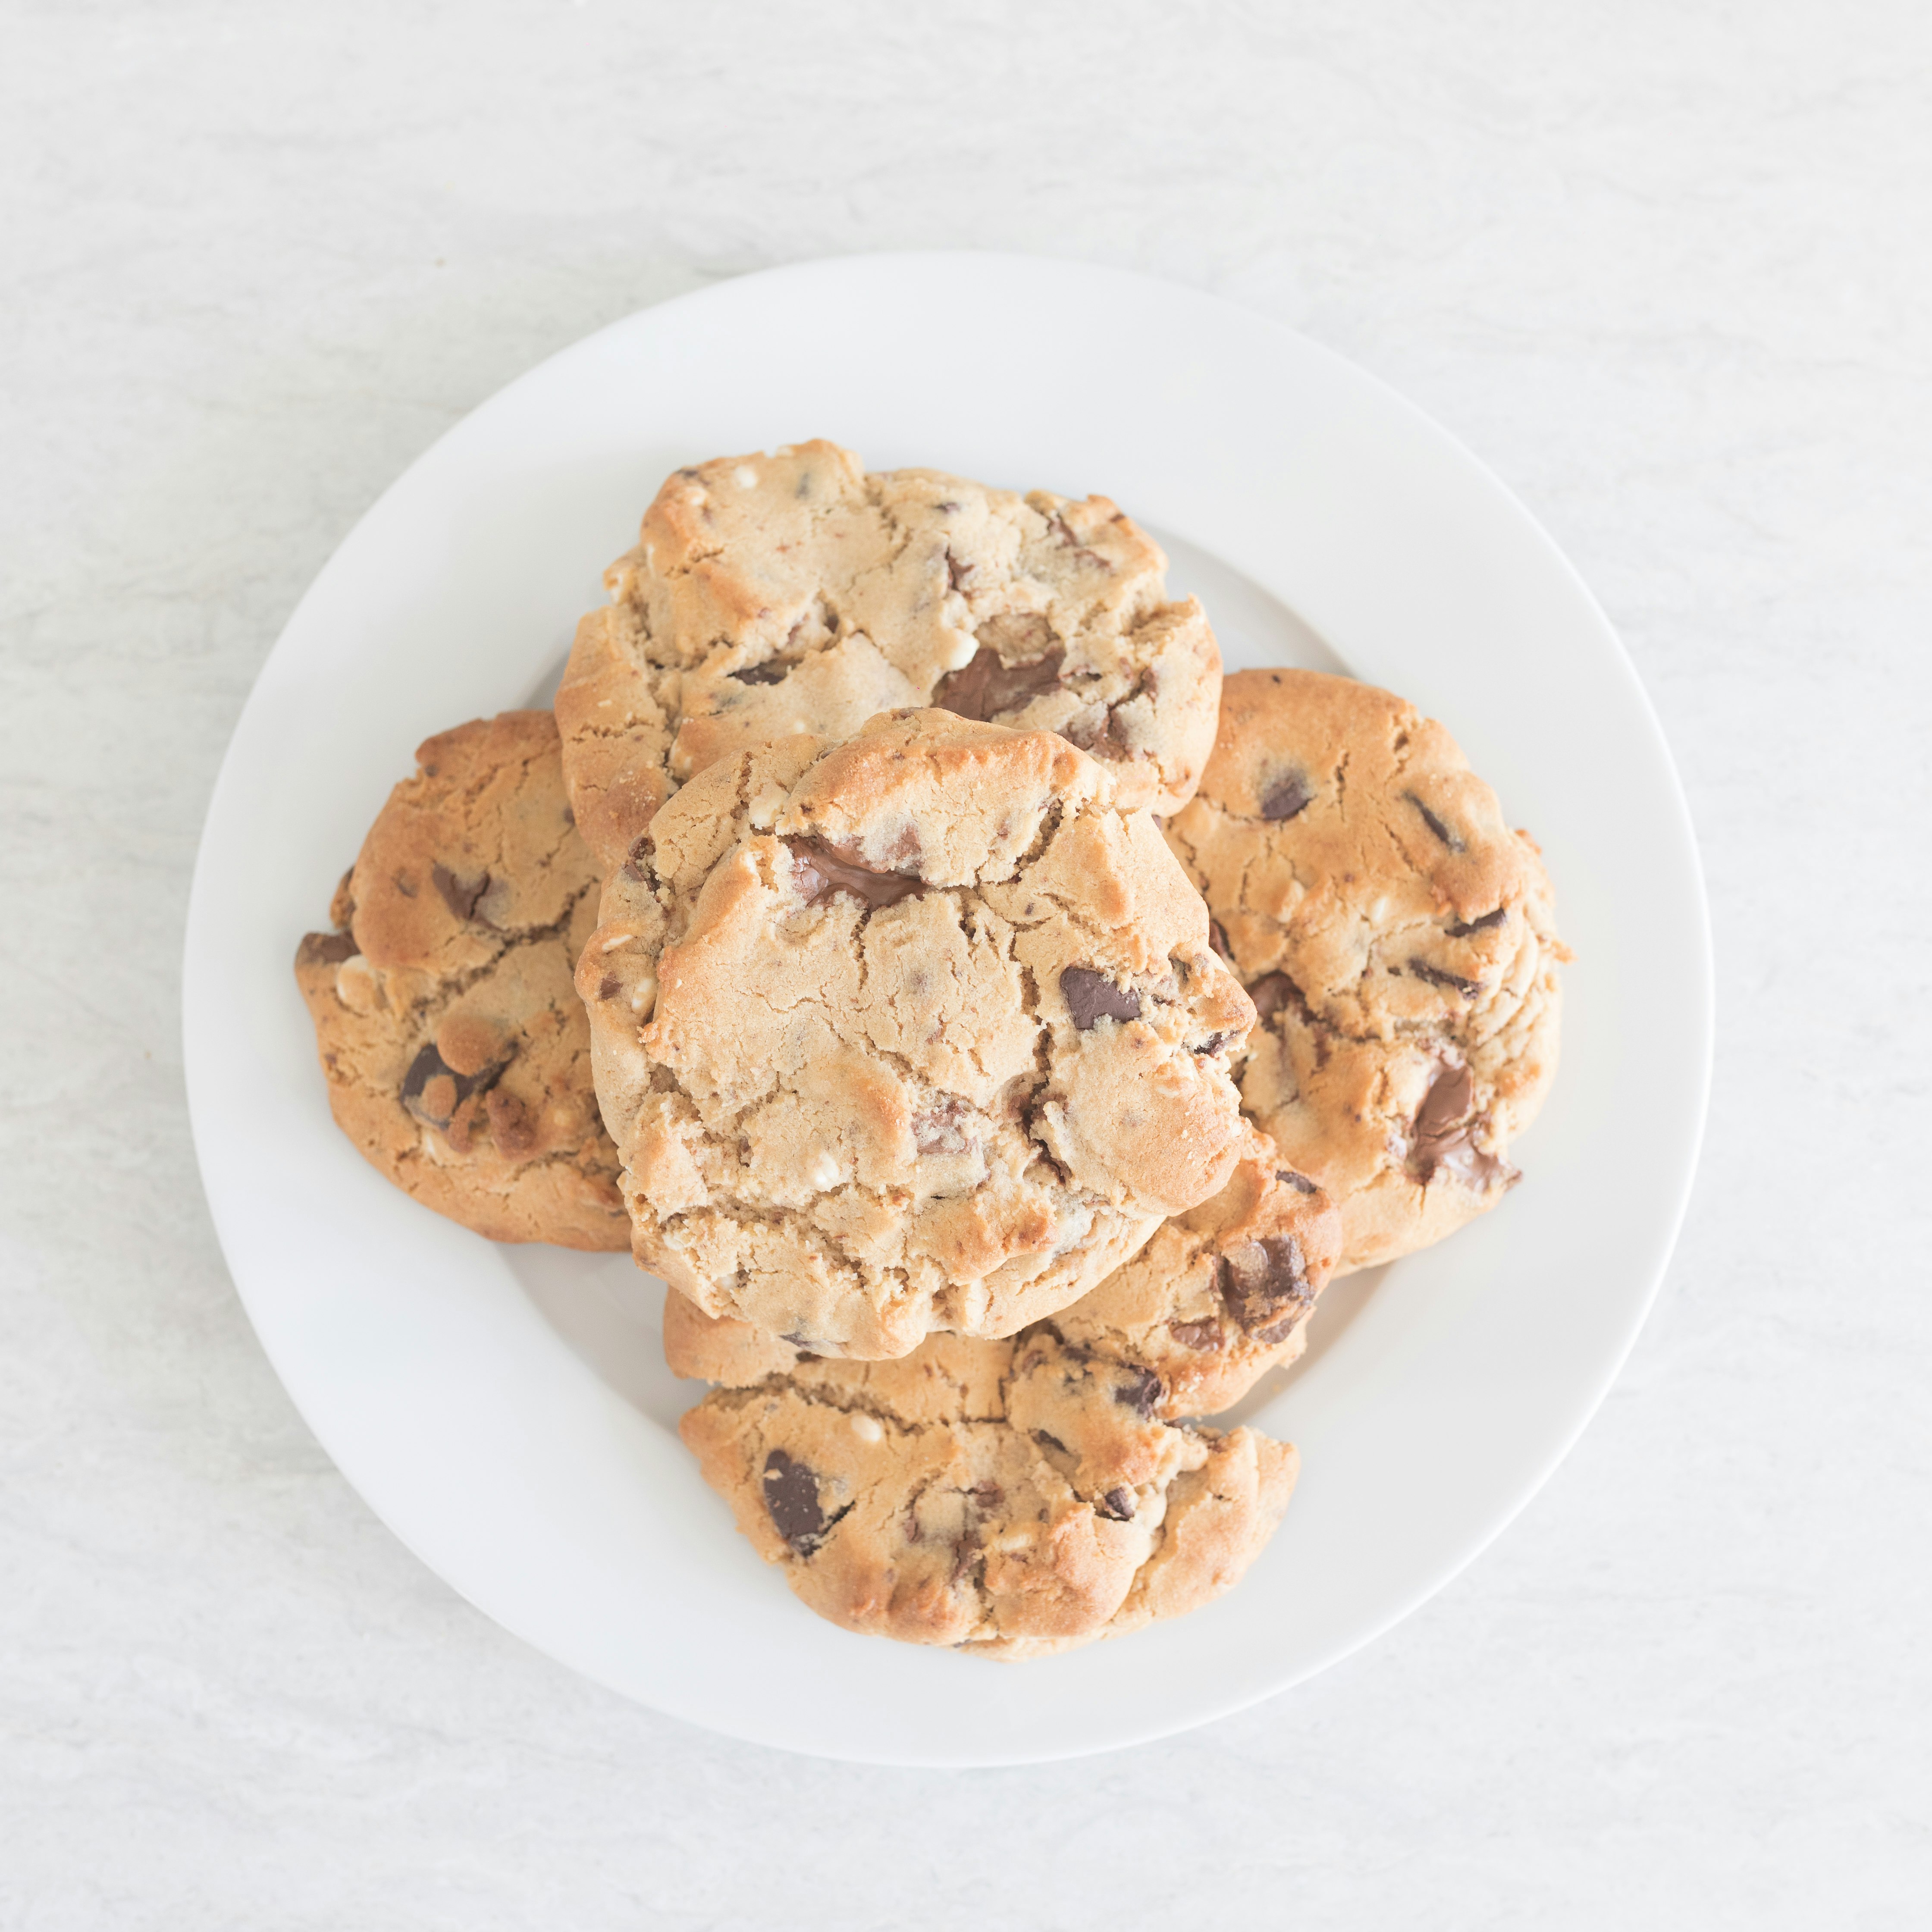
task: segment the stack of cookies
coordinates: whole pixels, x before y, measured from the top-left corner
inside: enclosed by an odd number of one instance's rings
[[[1190,1610],[1235,1584],[1281,1518],[1298,1471],[1292,1446],[1207,1422],[1297,1353],[1326,1281],[1434,1242],[1496,1204],[1520,1177],[1509,1156],[1555,1068],[1560,946],[1541,861],[1442,730],[1385,692],[1302,670],[1228,676],[1198,602],[1168,598],[1159,547],[1106,499],[1016,495],[928,470],[868,475],[849,452],[818,442],[682,470],[668,480],[577,638],[554,709],[463,725],[426,742],[297,959],[338,1120],[374,1163],[422,1202],[494,1239],[621,1249],[668,1283],[664,1348],[677,1374],[712,1384],[680,1431],[746,1535],[812,1609],[848,1629],[1010,1658],[1042,1654]]]

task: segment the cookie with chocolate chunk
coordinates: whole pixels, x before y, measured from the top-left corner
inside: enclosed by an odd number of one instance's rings
[[[1159,1378],[1155,1412],[1168,1418],[1214,1414],[1238,1402],[1269,1369],[1295,1360],[1306,1346],[1306,1323],[1341,1255],[1342,1218],[1312,1178],[1288,1166],[1272,1141],[1250,1126],[1226,1185],[1205,1203],[1166,1221],[1143,1250],[1078,1301],[1051,1318],[1066,1343],[1140,1366]]]
[[[1192,795],[1214,739],[1220,667],[1217,646],[1198,602],[1166,597],[1163,553],[1107,499],[1016,494],[932,470],[867,474],[851,452],[818,441],[681,470],[667,481],[644,518],[639,543],[606,573],[611,602],[583,620],[556,701],[568,781],[582,826],[607,869],[616,865],[670,793],[717,758],[798,731],[842,739],[886,709],[932,705],[969,718],[1056,731],[1109,766],[1121,804],[1171,812]]]
[[[715,1388],[680,1424],[708,1482],[730,1502],[740,1530],[810,1609],[848,1630],[1012,1660],[1066,1649],[1201,1607],[1238,1582],[1278,1524],[1298,1474],[1297,1452],[1252,1430],[1174,1426],[1157,1414],[1149,1373],[1066,1344],[1046,1324],[1014,1341],[935,1335],[904,1359],[868,1363],[800,1356],[748,1386]]]
[[[1215,1414],[1238,1402],[1268,1369],[1295,1360],[1305,1347],[1306,1322],[1340,1256],[1340,1217],[1313,1180],[1285,1167],[1268,1137],[1250,1128],[1228,1184],[1208,1202],[1165,1223],[1143,1250],[1082,1298],[1047,1318],[1045,1325],[1070,1347],[1135,1371],[1150,1412],[1166,1420]],[[741,1320],[710,1316],[673,1289],[663,1311],[663,1345],[667,1363],[678,1376],[741,1388],[795,1369],[808,1352]]]
[[[1220,734],[1198,796],[1166,826],[1168,841],[1207,898],[1220,946],[1253,999],[1259,1018],[1240,1076],[1244,1103],[1292,1168],[1316,1179],[1338,1204],[1344,1227],[1341,1272],[1390,1260],[1439,1239],[1496,1204],[1520,1178],[1510,1149],[1540,1106],[1556,1066],[1560,1001],[1557,968],[1570,956],[1556,934],[1550,884],[1535,844],[1507,824],[1492,790],[1472,772],[1446,730],[1390,694],[1341,676],[1286,670],[1242,672],[1224,681]]]
[[[331,907],[336,932],[307,934],[297,951],[296,978],[312,1017],[334,1119],[370,1162],[422,1203],[490,1238],[608,1250],[628,1246],[628,1221],[618,1190],[616,1152],[599,1118],[590,1074],[589,1026],[572,984],[573,968],[596,916],[597,867],[574,826],[562,783],[557,731],[549,713],[524,711],[465,724],[428,740],[418,748],[417,774],[395,787]]]
[[[1216,1194],[1234,1166],[1242,1134],[1231,1066],[1252,1018],[1248,1000],[1208,944],[1208,914],[1146,812],[1120,809],[1108,770],[1052,733],[1011,730],[932,710],[882,716],[841,746],[800,736],[717,760],[668,804],[608,883],[577,982],[590,1012],[598,1092],[620,1146],[639,1260],[712,1315],[736,1315],[818,1354],[878,1358],[905,1354],[932,1330],[1003,1336],[1078,1298],[1144,1244],[1160,1222]]]

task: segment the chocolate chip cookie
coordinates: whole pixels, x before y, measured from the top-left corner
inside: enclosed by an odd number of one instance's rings
[[[583,620],[556,704],[571,792],[582,826],[607,869],[617,864],[670,791],[718,757],[795,732],[843,739],[881,710],[932,705],[966,718],[1056,731],[1109,766],[1121,806],[1172,812],[1192,795],[1214,739],[1220,668],[1217,646],[1198,602],[1168,600],[1160,548],[1106,498],[1072,501],[1042,490],[1022,496],[931,470],[867,474],[850,451],[820,440],[764,454],[716,460],[674,474],[644,516],[639,544],[606,574],[612,602]]]
[[[548,712],[520,712],[467,724],[428,740],[418,750],[418,773],[396,787],[334,896],[332,932],[307,934],[297,951],[296,977],[313,1018],[334,1119],[371,1164],[422,1203],[492,1239],[621,1250],[630,1240],[614,1147],[598,1116],[590,1075],[589,1025],[572,984],[573,965],[595,922],[598,872],[591,853],[574,830],[563,785],[556,729]]]
[[[1240,672],[1224,682],[1220,735],[1198,795],[1166,828],[1170,844],[1206,897],[1220,946],[1249,991],[1260,1017],[1240,1077],[1245,1106],[1277,1144],[1286,1166],[1317,1180],[1338,1204],[1344,1226],[1341,1271],[1388,1261],[1437,1240],[1495,1205],[1520,1178],[1508,1151],[1540,1103],[1557,1064],[1559,963],[1570,956],[1555,934],[1550,886],[1534,842],[1507,825],[1492,790],[1472,772],[1448,731],[1393,694],[1340,676],[1285,670]]]
[[[710,1484],[730,1502],[741,1531],[812,1610],[846,1629],[1009,1660],[1048,1654],[1197,1609],[1236,1583],[1278,1524],[1298,1472],[1296,1451],[1244,1427],[1227,1433],[1160,1420],[1149,1374],[1067,1345],[1045,1325],[1014,1341],[935,1335],[904,1359],[868,1364],[802,1357],[749,1387],[716,1388],[682,1419],[680,1432]]]
[[[1206,1203],[1167,1221],[1144,1249],[1085,1297],[1051,1318],[1066,1343],[1137,1366],[1158,1379],[1154,1410],[1165,1418],[1213,1414],[1238,1402],[1268,1370],[1297,1359],[1306,1345],[1306,1324],[1341,1254],[1342,1219],[1315,1180],[1288,1166],[1269,1138],[1250,1128],[1226,1186]]]
[[[1340,1256],[1340,1217],[1312,1179],[1282,1167],[1272,1142],[1250,1128],[1228,1185],[1208,1202],[1164,1224],[1144,1250],[1081,1299],[1048,1318],[1045,1325],[1069,1346],[1135,1371],[1150,1412],[1165,1420],[1214,1414],[1238,1402],[1268,1369],[1297,1359],[1305,1346],[1306,1321]],[[662,1328],[666,1360],[677,1376],[740,1388],[794,1370],[807,1352],[740,1319],[707,1316],[674,1289],[668,1293]]]
[[[1048,731],[1017,731],[932,710],[882,716],[842,746],[801,736],[717,760],[666,806],[605,885],[600,925],[584,950],[577,986],[591,1012],[597,1090],[620,1147],[638,1258],[711,1314],[740,1316],[815,1353],[877,1358],[905,1354],[932,1330],[1003,1336],[1076,1299],[1144,1244],[1160,1222],[1217,1193],[1234,1165],[1242,1133],[1230,1064],[1252,1022],[1249,1001],[1208,945],[1207,912],[1146,812],[1119,810],[1109,770]]]

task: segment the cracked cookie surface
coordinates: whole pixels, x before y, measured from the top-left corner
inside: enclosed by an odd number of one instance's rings
[[[667,481],[644,518],[639,544],[606,573],[612,602],[581,622],[556,704],[572,796],[585,832],[607,870],[617,864],[670,793],[716,758],[795,732],[843,739],[884,710],[932,705],[969,718],[1056,731],[1109,765],[1121,804],[1171,812],[1192,794],[1214,740],[1221,664],[1212,632],[1197,601],[1166,598],[1164,554],[1106,498],[1075,501],[1039,490],[1022,496],[931,470],[867,474],[851,452],[819,441],[681,470]]]
[[[882,716],[842,746],[800,736],[718,760],[668,804],[608,882],[577,982],[591,1017],[597,1091],[620,1151],[638,1258],[712,1315],[735,1315],[821,1354],[902,1355],[932,1330],[1004,1336],[1076,1299],[1144,1244],[1160,1222],[1216,1193],[1233,1168],[1242,1133],[1230,1066],[1252,1021],[1250,1003],[1208,944],[1207,913],[1146,812],[1118,810],[1107,770],[1060,739],[925,711]]]
[[[907,1358],[871,1364],[799,1357],[749,1386],[715,1389],[682,1418],[680,1431],[709,1483],[730,1502],[741,1532],[814,1612],[848,1630],[1013,1660],[1066,1649],[1201,1607],[1238,1582],[1280,1520],[1298,1470],[1295,1450],[1246,1428],[1226,1432],[1171,1424],[1154,1413],[1147,1372],[1066,1345],[1046,1324],[1013,1340],[934,1336]]]
[[[1324,1194],[1310,1178],[1283,1168],[1272,1142],[1250,1126],[1227,1185],[1206,1203],[1163,1224],[1146,1246],[1084,1297],[1047,1318],[1045,1325],[1070,1347],[1136,1372],[1141,1406],[1163,1420],[1214,1414],[1238,1402],[1268,1369],[1297,1360],[1306,1345],[1306,1324],[1339,1258],[1341,1221]],[[707,1316],[674,1289],[668,1292],[662,1330],[666,1362],[679,1376],[741,1388],[795,1368],[806,1352],[746,1322]],[[916,1364],[923,1349],[943,1345],[939,1337],[904,1359]]]
[[[597,1114],[590,1074],[589,1025],[572,983],[574,964],[596,918],[597,871],[592,855],[574,830],[563,786],[556,729],[548,712],[524,711],[470,723],[429,739],[418,750],[418,772],[394,788],[331,906],[337,932],[307,934],[298,950],[296,977],[313,1018],[334,1118],[372,1165],[422,1203],[490,1238],[612,1251],[629,1245],[629,1225],[617,1187],[616,1152]]]
[[[1471,770],[1448,731],[1393,694],[1345,678],[1303,670],[1240,672],[1224,681],[1220,734],[1198,796],[1166,826],[1168,842],[1207,899],[1219,946],[1249,991],[1258,1016],[1240,1076],[1244,1106],[1278,1144],[1286,1164],[1318,1180],[1337,1203],[1343,1222],[1342,1271],[1393,1259],[1441,1238],[1496,1204],[1520,1177],[1508,1152],[1539,1107],[1556,1066],[1559,1010],[1557,965],[1570,956],[1556,935],[1550,884],[1534,842],[1507,826],[1493,791]]]

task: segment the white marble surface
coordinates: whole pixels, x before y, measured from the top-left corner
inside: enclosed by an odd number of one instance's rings
[[[1932,736],[1932,26],[1898,4],[1220,6],[429,4],[10,4],[0,10],[0,1927],[1077,1927],[1105,1922],[1380,1928],[1899,1927],[1922,1923],[1932,1886],[1928,1774],[1928,970],[1926,746]],[[194,842],[224,740],[280,622],[360,509],[443,426],[536,358],[631,308],[746,268],[833,251],[940,244],[1019,247],[1138,266],[1217,290],[1302,328],[1401,387],[1485,456],[1556,533],[1623,629],[1678,752],[1708,862],[1721,976],[1717,1088],[1705,1165],[1676,1265],[1627,1373],[1566,1466],[1496,1548],[1419,1616],[1288,1697],[1165,1744],[1066,1767],[950,1776],[827,1766],[733,1745],[622,1704],[534,1655],[453,1598],[370,1517],[292,1414],[234,1300],[200,1194],[182,1100],[176,963]]]

